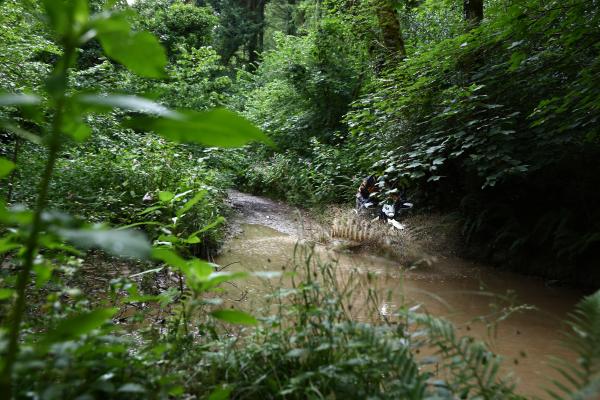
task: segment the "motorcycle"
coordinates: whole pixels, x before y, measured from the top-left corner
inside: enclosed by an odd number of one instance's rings
[[[398,230],[402,230],[405,229],[405,225],[399,222],[397,219],[408,212],[408,210],[413,208],[413,203],[407,202],[397,202],[393,204],[384,204],[381,209],[380,216],[379,214],[378,219],[388,223]]]
[[[365,216],[372,218],[371,222],[382,221],[389,224],[393,227],[399,230],[405,229],[405,225],[399,222],[397,219],[406,214],[409,210],[413,208],[413,203],[407,202],[400,200],[393,203],[384,203],[379,210],[377,203],[369,200],[365,201],[357,202],[357,207],[355,210],[356,214]]]

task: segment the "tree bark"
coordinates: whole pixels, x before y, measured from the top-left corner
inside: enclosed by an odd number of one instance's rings
[[[406,53],[403,39],[401,34],[400,25],[395,11],[390,0],[378,0],[377,9],[377,15],[381,31],[384,46],[387,50],[396,54],[402,58],[406,56]]]
[[[476,27],[480,24],[483,19],[484,13],[484,7],[483,0],[463,0],[463,12],[464,18],[470,28]]]
[[[9,179],[8,187],[8,191],[6,197],[6,205],[11,205],[14,189],[17,170],[16,167],[11,173]],[[18,161],[18,158],[21,141],[19,137],[15,136],[14,148],[13,149],[12,162],[16,165]]]
[[[376,9],[378,21],[381,32],[381,36],[385,53],[377,62],[377,69],[380,71],[389,60],[403,60],[406,56],[405,46],[396,12],[390,0],[376,0]]]
[[[264,42],[264,26],[265,0],[249,0],[249,10],[253,20],[254,26],[254,31],[247,45],[249,67],[252,71],[257,68],[258,55],[262,53]]]

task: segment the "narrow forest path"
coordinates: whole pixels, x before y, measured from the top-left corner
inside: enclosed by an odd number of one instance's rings
[[[234,190],[228,190],[228,202],[234,211],[233,215],[229,222],[229,226],[231,227],[234,234],[239,231],[240,226],[247,224],[265,226],[286,234],[297,239],[302,239],[318,228],[318,224],[311,218],[307,212],[282,202],[263,197],[253,195]]]

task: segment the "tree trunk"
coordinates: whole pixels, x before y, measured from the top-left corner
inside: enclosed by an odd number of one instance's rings
[[[390,0],[377,0],[376,6],[377,8],[377,16],[381,33],[384,48],[386,53],[383,58],[378,61],[378,69],[381,69],[388,59],[396,59],[403,60],[406,56],[406,51],[400,28],[400,25],[395,11]]]
[[[251,70],[255,70],[257,66],[258,56],[263,51],[264,37],[265,0],[249,0],[248,7],[254,23],[253,32],[251,37],[247,45],[249,68]]]
[[[15,168],[10,174],[8,186],[8,191],[6,197],[6,204],[9,205],[12,201],[16,177],[17,169]],[[18,161],[18,158],[21,141],[20,137],[15,136],[14,148],[13,149],[12,162],[16,165]]]
[[[475,27],[479,25],[483,19],[484,5],[482,0],[463,0],[463,10],[464,18],[470,28]]]

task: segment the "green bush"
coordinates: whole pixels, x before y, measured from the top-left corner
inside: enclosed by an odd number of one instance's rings
[[[353,32],[339,20],[331,18],[321,20],[317,28],[303,36],[275,35],[276,48],[263,54],[263,60],[254,76],[250,77],[252,83],[242,86],[245,93],[241,94],[246,115],[264,129],[273,139],[282,151],[288,149],[306,155],[305,151],[312,137],[323,143],[333,143],[336,139],[336,133],[342,127],[341,118],[347,111],[350,103],[356,97],[363,78],[365,51],[359,42],[353,42]]]
[[[352,130],[388,145],[388,150],[374,168],[388,180],[411,185],[421,192],[421,201],[443,209],[462,209],[465,221],[465,237],[484,257],[525,271],[581,281],[598,280],[595,264],[598,254],[600,215],[592,205],[600,202],[594,181],[599,172],[595,160],[600,153],[597,118],[600,93],[592,81],[599,78],[599,49],[593,38],[598,35],[598,10],[592,3],[575,1],[556,2],[547,3],[525,2],[508,5],[493,3],[486,9],[487,17],[478,28],[418,49],[405,61],[390,69],[369,87],[347,118]]]
[[[366,175],[372,159],[366,158],[352,140],[345,141],[341,135],[335,135],[340,143],[334,144],[322,144],[316,138],[312,138],[305,152],[309,156],[301,156],[292,151],[277,153],[271,156],[254,153],[247,156],[247,168],[241,170],[238,180],[240,186],[254,193],[266,195],[286,200],[294,204],[305,206],[321,206],[331,203],[348,203],[353,201],[355,192],[360,182]]]

